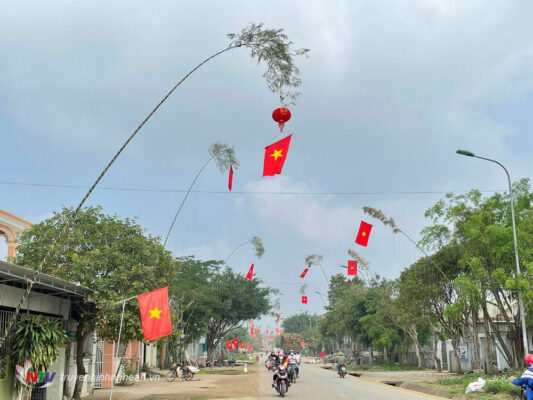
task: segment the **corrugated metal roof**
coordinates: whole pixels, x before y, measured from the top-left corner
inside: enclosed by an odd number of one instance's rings
[[[25,283],[29,280],[35,282],[33,288],[49,290],[53,292],[66,293],[76,295],[82,297],[92,293],[92,290],[75,283],[70,282],[42,273],[38,273],[34,270],[14,264],[3,261],[0,261],[0,284],[3,283],[8,284],[11,282]]]

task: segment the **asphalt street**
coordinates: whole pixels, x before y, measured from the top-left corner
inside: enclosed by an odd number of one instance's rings
[[[286,398],[296,400],[323,399],[343,399],[341,398],[363,400],[367,399],[392,400],[408,400],[435,399],[436,397],[385,385],[373,383],[347,375],[343,380],[332,370],[326,370],[310,364],[302,364],[300,367],[300,378],[297,382],[289,388]],[[261,368],[259,390],[260,394],[259,399],[269,399],[280,398],[279,394],[271,386],[273,374],[264,368]]]

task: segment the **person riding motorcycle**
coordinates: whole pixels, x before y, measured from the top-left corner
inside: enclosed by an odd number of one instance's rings
[[[297,356],[295,355],[293,350],[291,350],[289,356],[289,363],[292,370],[295,371],[297,379],[298,377],[299,379],[299,368],[297,358]]]
[[[277,367],[279,367],[279,365],[284,365],[286,368],[291,359],[287,358],[284,355],[283,350],[280,350],[277,356],[278,362],[279,363],[275,364],[273,379],[272,387],[275,387],[277,371]],[[287,382],[287,387],[289,387],[291,382]]]
[[[339,352],[335,360],[336,364],[337,373],[338,371],[339,373],[341,366],[341,364],[345,364],[346,363],[346,359],[343,353],[344,352]]]
[[[525,357],[525,361],[527,368],[523,373],[521,377],[517,379],[513,376],[509,377],[510,382],[517,386],[521,386],[525,385],[526,390],[527,400],[533,400],[533,354],[527,354]]]

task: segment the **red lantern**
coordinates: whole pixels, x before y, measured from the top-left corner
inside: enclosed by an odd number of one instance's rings
[[[288,108],[282,107],[274,110],[272,114],[272,117],[275,122],[278,122],[278,125],[280,129],[280,133],[281,131],[282,133],[285,122],[289,121],[291,117],[291,113]]]

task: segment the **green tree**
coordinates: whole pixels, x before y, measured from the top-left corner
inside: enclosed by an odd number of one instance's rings
[[[88,336],[95,331],[102,337],[117,340],[121,314],[120,309],[115,303],[123,299],[165,286],[172,281],[178,265],[169,252],[164,250],[158,239],[146,234],[134,220],[105,215],[100,207],[88,207],[77,214],[76,223],[69,225],[67,230],[56,244],[56,250],[46,257],[50,244],[55,241],[64,225],[64,221],[72,215],[73,210],[65,208],[48,219],[31,227],[20,236],[16,263],[33,269],[44,259],[42,272],[67,280],[78,283],[93,290],[93,294],[75,308],[78,321],[77,335],[77,378],[74,395],[77,400],[80,396],[82,383],[86,373],[83,363],[83,346]],[[135,302],[127,302],[122,330],[122,340],[126,341],[142,337],[138,307]]]
[[[59,355],[59,347],[65,343],[67,338],[64,330],[59,325],[57,321],[46,319],[41,316],[25,317],[18,322],[14,337],[11,355],[11,362],[13,366],[30,367],[28,360],[31,364],[31,371],[46,371],[49,366],[56,360]],[[30,398],[34,385],[32,384],[28,387],[22,385],[16,380],[16,385],[23,398]]]
[[[523,352],[520,329],[520,317],[516,305],[518,290],[523,291],[526,310],[531,310],[533,306],[532,264],[533,260],[533,195],[530,191],[529,181],[524,179],[513,184],[515,204],[518,244],[520,259],[525,267],[520,277],[516,275],[509,195],[497,193],[485,199],[477,189],[461,195],[448,194],[445,199],[438,202],[425,213],[434,224],[423,231],[422,244],[429,248],[438,249],[451,244],[456,244],[464,274],[460,283],[464,293],[463,300],[471,303],[472,315],[477,315],[477,308],[481,308],[485,319],[492,329],[503,354],[509,365],[520,366]],[[515,346],[509,347],[496,322],[488,309],[489,304],[494,305],[510,330],[510,336],[513,340]]]
[[[267,287],[262,287],[260,279],[256,278],[249,280],[240,274],[235,273],[231,268],[227,267],[222,271],[211,276],[209,284],[211,288],[212,294],[210,301],[211,313],[209,317],[209,323],[206,340],[207,344],[208,358],[211,359],[214,351],[222,338],[230,331],[240,327],[247,319],[256,319],[271,312],[272,306],[270,299],[273,295],[278,294],[278,290]]]

